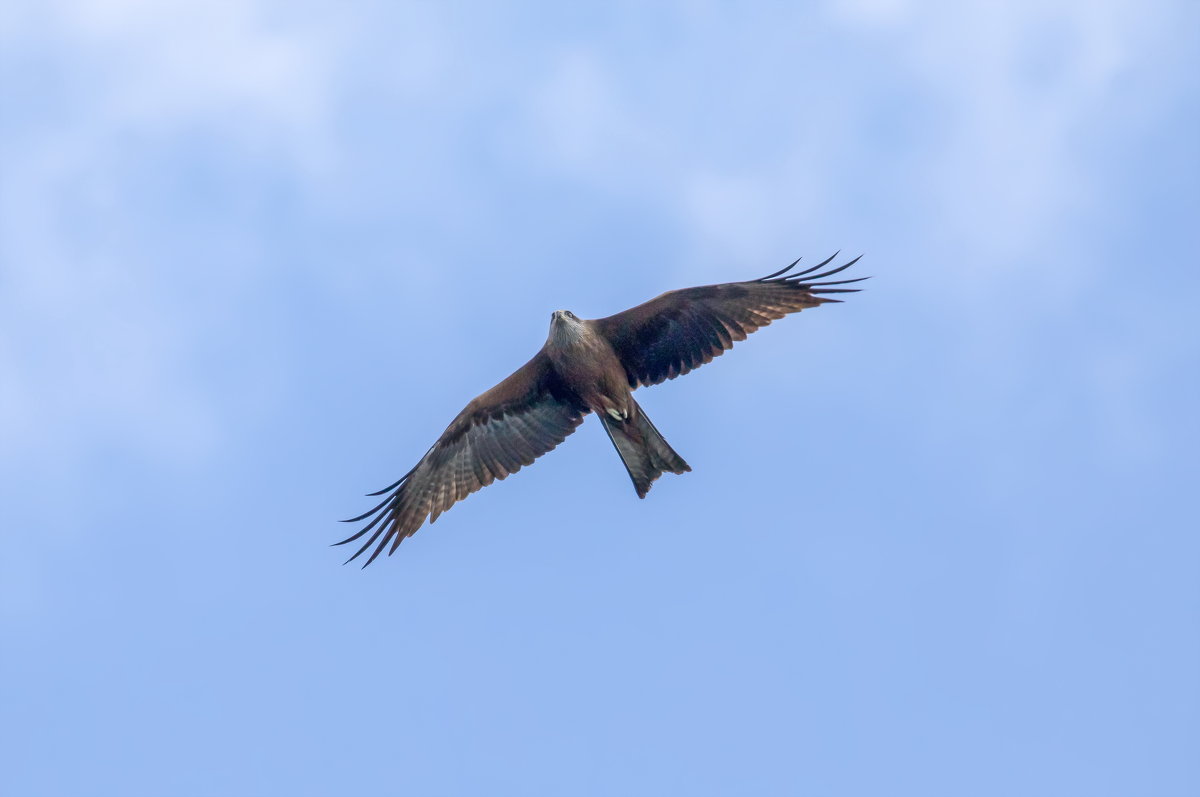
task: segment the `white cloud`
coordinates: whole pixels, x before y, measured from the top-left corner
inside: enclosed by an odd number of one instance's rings
[[[906,0],[839,0],[832,4],[834,14],[846,20],[857,23],[873,25],[885,25],[892,24],[908,16],[911,11],[911,3]]]
[[[596,53],[582,49],[570,49],[560,54],[554,69],[533,93],[529,109],[532,127],[545,147],[544,159],[587,180],[611,187],[621,182],[631,168],[637,168],[648,160],[655,145],[651,119],[639,114],[622,91],[616,75]]]
[[[205,3],[140,0],[83,0],[58,3],[46,18],[53,24],[42,32],[61,66],[95,89],[94,95],[72,98],[94,134],[112,134],[116,129],[134,127],[156,133],[195,124],[260,145],[287,146],[315,146],[327,110],[330,58],[336,30],[330,26],[318,32],[284,25],[269,3],[221,0]]]
[[[772,185],[744,174],[696,173],[683,188],[683,214],[702,231],[704,238],[720,252],[733,253],[755,258],[764,264],[780,254],[771,250],[778,232],[772,229],[778,215],[772,205],[777,198],[778,185]]]
[[[545,138],[547,154],[576,176],[608,191],[617,186],[651,195],[665,208],[681,208],[699,251],[723,250],[754,258],[826,228],[833,216],[822,203],[847,195],[848,180],[867,180],[901,212],[919,208],[931,223],[911,231],[931,238],[907,243],[971,252],[976,270],[960,274],[969,281],[1031,262],[1026,255],[1055,237],[1066,223],[1106,202],[1087,143],[1097,132],[1128,121],[1128,114],[1157,112],[1155,108],[1115,109],[1118,83],[1129,69],[1153,64],[1156,44],[1170,20],[1163,6],[1110,0],[1037,3],[910,3],[903,0],[844,0],[829,4],[823,21],[802,9],[770,19],[751,36],[740,30],[741,16],[706,16],[704,25],[680,25],[670,53],[643,74],[623,59],[619,48],[567,52],[547,75],[528,124]],[[792,42],[821,23],[851,33],[828,53]],[[735,84],[709,85],[729,72],[742,76],[741,90],[752,97],[764,82],[786,90],[763,96],[763,104],[728,102]],[[896,101],[894,117],[872,104]],[[729,70],[711,69],[716,52]],[[769,119],[772,127],[755,127],[753,118]],[[731,144],[712,131],[725,130]]]
[[[160,218],[138,203],[138,180],[145,180],[144,149],[176,147],[176,139],[199,135],[221,148],[286,162],[291,171],[318,173],[327,160],[326,131],[335,31],[288,28],[272,17],[268,4],[247,2],[170,3],[141,0],[88,0],[19,6],[0,17],[0,42],[14,61],[45,82],[22,92],[23,105],[11,109],[0,143],[0,264],[5,288],[0,307],[0,446],[13,461],[68,460],[95,435],[107,435],[160,456],[188,456],[204,449],[217,430],[213,411],[187,374],[201,331],[162,275],[178,265],[155,260],[164,251]]]
[[[1013,254],[1024,251],[1086,203],[1099,187],[1090,185],[1083,144],[1092,128],[1112,112],[1104,101],[1138,28],[1123,6],[1112,3],[946,5],[907,26],[907,46],[902,53],[916,73],[944,104],[945,144],[931,164],[932,201],[952,234],[976,248],[994,254],[996,264],[1011,263]]]

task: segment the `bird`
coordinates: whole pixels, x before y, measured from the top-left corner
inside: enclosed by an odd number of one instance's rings
[[[628,472],[639,498],[644,498],[657,478],[666,472],[681,474],[692,470],[685,460],[671,447],[633,397],[633,390],[682,376],[718,357],[756,330],[792,313],[840,300],[829,296],[859,291],[845,286],[868,278],[828,280],[857,263],[861,255],[840,266],[824,270],[840,253],[809,268],[793,273],[800,260],[759,279],[669,291],[643,304],[604,318],[582,320],[569,310],[553,311],[546,343],[527,363],[498,384],[470,401],[411,470],[388,486],[367,496],[386,496],[373,509],[342,522],[367,524],[337,545],[345,545],[367,537],[346,564],[370,550],[364,569],[387,548],[389,557],[407,537],[474,492],[512,474],[558,446],[594,411]]]

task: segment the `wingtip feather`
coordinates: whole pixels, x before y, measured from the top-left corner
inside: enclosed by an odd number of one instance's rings
[[[769,275],[760,278],[756,281],[761,282],[770,280],[780,276],[791,270],[794,267],[801,261],[802,257],[797,259],[787,266]]]

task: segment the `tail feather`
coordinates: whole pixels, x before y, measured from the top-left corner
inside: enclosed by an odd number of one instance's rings
[[[680,474],[690,471],[690,467],[671,447],[635,402],[633,414],[626,420],[617,420],[604,413],[597,414],[629,473],[639,497],[644,498],[655,480],[664,472]]]

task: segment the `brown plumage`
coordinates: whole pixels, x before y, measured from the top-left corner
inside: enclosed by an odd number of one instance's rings
[[[821,273],[833,256],[814,267],[788,275],[798,262],[758,280],[675,290],[616,315],[594,320],[580,320],[567,310],[553,313],[547,343],[531,360],[499,384],[472,400],[410,472],[372,496],[387,495],[374,509],[345,522],[369,521],[366,526],[337,546],[369,536],[348,562],[375,546],[364,567],[390,546],[389,556],[405,538],[472,493],[516,471],[557,446],[592,412],[596,412],[628,471],[639,497],[645,497],[653,481],[665,472],[683,473],[691,470],[656,429],[631,395],[631,390],[675,378],[711,361],[755,330],[794,312],[838,300],[825,295],[853,292],[857,289],[829,287],[860,281],[865,278],[831,281],[825,279],[852,266],[859,258]]]

